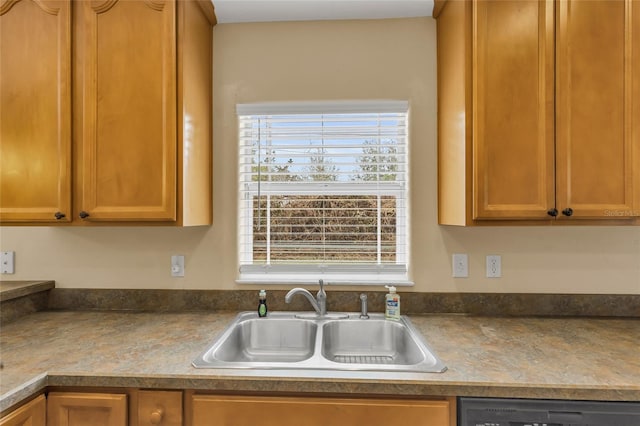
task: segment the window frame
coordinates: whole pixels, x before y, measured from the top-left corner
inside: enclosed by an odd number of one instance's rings
[[[344,182],[306,182],[293,185],[289,182],[257,181],[243,182],[241,176],[251,170],[252,164],[239,164],[238,243],[238,284],[312,284],[321,278],[332,284],[357,285],[384,285],[392,283],[397,286],[410,286],[414,284],[409,279],[409,199],[409,106],[407,101],[358,101],[353,102],[325,102],[242,104],[237,105],[238,131],[238,143],[242,144],[241,116],[252,115],[265,115],[326,114],[397,113],[404,114],[406,133],[402,145],[404,149],[404,161],[399,162],[404,179],[400,181]],[[323,195],[355,195],[394,196],[396,203],[396,262],[392,264],[380,262],[380,238],[377,251],[378,261],[374,264],[269,264],[253,264],[253,212],[254,194],[267,197],[271,195],[316,195],[323,192],[318,188],[327,189],[330,184],[331,190],[326,191]],[[250,155],[251,145],[239,145],[239,153],[244,156]],[[381,211],[378,207],[378,218]]]

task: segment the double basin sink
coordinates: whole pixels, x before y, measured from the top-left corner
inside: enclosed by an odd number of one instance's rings
[[[195,368],[268,369],[372,371],[443,372],[447,368],[430,348],[406,316],[402,316],[399,321],[386,320],[382,314],[370,314],[368,319],[361,319],[358,313],[330,313],[324,316],[319,316],[312,313],[274,312],[262,319],[254,312],[242,312],[234,320],[199,357],[192,362]]]

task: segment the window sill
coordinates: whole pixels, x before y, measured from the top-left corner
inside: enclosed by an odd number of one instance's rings
[[[319,276],[314,278],[298,277],[277,277],[270,276],[266,277],[242,277],[235,280],[235,284],[248,285],[256,284],[263,285],[317,285],[319,279],[323,279],[325,285],[336,286],[377,286],[392,285],[396,287],[409,287],[414,286],[414,282],[404,279],[396,279],[389,277],[383,279],[379,278],[373,279],[361,279],[338,277],[334,278],[325,276]]]

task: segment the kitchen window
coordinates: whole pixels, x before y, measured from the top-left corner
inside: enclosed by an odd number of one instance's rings
[[[254,283],[312,283],[321,278],[332,284],[407,284],[408,236],[407,200],[408,184],[408,103],[404,101],[338,102],[247,104],[237,105],[239,128],[239,282]]]

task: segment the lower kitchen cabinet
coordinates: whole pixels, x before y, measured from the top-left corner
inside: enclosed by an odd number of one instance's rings
[[[127,426],[127,394],[56,392],[50,392],[47,398],[47,426]]]
[[[107,393],[112,389],[101,391],[96,388],[94,392],[69,392],[62,390],[51,391],[48,395],[47,412],[47,426],[149,426],[153,425],[168,426],[183,426],[182,391],[158,391],[131,389],[126,389],[121,392]]]
[[[193,390],[174,390],[170,391],[108,388],[94,388],[86,392],[81,388],[66,389],[57,387],[49,390],[48,395],[41,395],[0,419],[0,426],[203,426],[326,426],[392,426],[403,424],[414,426],[456,426],[456,398],[435,397],[428,399],[400,399],[357,397],[322,397],[235,395],[222,395],[208,394]]]
[[[203,426],[215,424],[217,426],[252,426],[258,424],[262,426],[323,426],[329,424],[333,426],[385,426],[399,424],[418,426],[455,426],[455,400],[428,400],[333,398],[241,396],[195,395],[191,399],[191,422],[186,426]]]
[[[45,426],[46,418],[46,401],[44,395],[41,395],[19,408],[0,420],[0,426]]]

